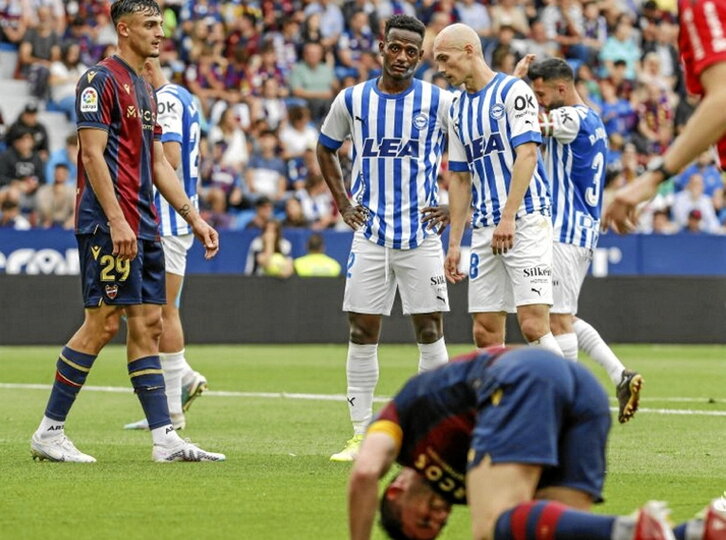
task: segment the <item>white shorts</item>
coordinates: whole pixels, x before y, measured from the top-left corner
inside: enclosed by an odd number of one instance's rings
[[[565,243],[555,242],[553,248],[553,304],[550,313],[576,315],[578,306],[578,299],[583,282],[592,259],[592,249]]]
[[[363,314],[390,315],[395,298],[396,288],[400,290],[403,311],[404,315],[443,312],[449,311],[448,291],[443,270],[443,252],[440,239],[436,236],[427,237],[419,247],[408,250],[401,250],[383,247],[368,240],[359,232],[355,232],[347,267],[347,276],[343,306],[343,311]]]
[[[187,252],[192,246],[194,239],[194,234],[188,234],[177,236],[162,236],[161,239],[165,260],[165,272],[173,274],[183,276],[185,275]]]
[[[540,304],[552,305],[552,267],[553,231],[550,217],[539,214],[530,214],[516,220],[515,236],[513,248],[503,255],[493,255],[491,243],[495,225],[473,230],[469,277],[468,301],[470,313],[495,312],[514,312],[517,306]]]

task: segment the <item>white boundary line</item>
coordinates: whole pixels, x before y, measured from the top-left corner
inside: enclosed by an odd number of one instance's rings
[[[342,394],[318,394],[275,392],[208,391],[207,391],[204,396],[261,398],[274,399],[288,399],[344,402],[347,398]],[[639,413],[650,413],[668,415],[726,416],[726,410],[718,411],[683,409],[639,408]],[[654,402],[678,402],[711,404],[715,403],[724,404],[725,400],[715,400],[711,398],[687,398],[679,397],[663,398],[651,397],[649,398],[641,398],[641,402],[649,401]],[[42,384],[0,383],[0,389],[50,390],[52,385]],[[132,393],[133,389],[129,387],[95,386],[84,386],[84,391],[115,393]],[[390,397],[374,397],[374,401],[380,403],[389,401]],[[617,407],[610,408],[615,411]]]

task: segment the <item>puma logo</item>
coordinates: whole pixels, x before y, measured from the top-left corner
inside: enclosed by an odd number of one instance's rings
[[[540,289],[532,288],[531,289],[532,291],[538,294],[538,296],[541,296],[541,287]]]
[[[446,303],[446,299],[442,297],[437,295],[436,298],[441,301],[445,303]]]
[[[354,116],[355,120],[362,122],[360,123],[362,124],[366,124],[366,121],[359,116]]]

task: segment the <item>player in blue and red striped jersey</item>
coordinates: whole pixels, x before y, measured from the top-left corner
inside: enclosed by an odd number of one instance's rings
[[[378,499],[378,482],[395,461],[404,467],[380,496],[381,524],[392,539],[434,539],[444,527],[454,504],[469,504],[475,540],[672,540],[674,536],[666,521],[663,503],[648,502],[635,517],[588,514],[593,503],[600,501],[606,468],[605,451],[611,420],[607,395],[588,369],[542,348],[494,348],[453,359],[448,365],[412,378],[377,416],[368,429],[351,472],[348,494],[349,531],[351,540],[370,540]],[[695,519],[677,528],[675,532],[688,530],[687,539],[722,540],[718,527],[726,512],[711,511],[705,521]]]
[[[31,452],[34,458],[56,461],[92,462],[96,459],[79,451],[64,434],[65,419],[99,352],[117,332],[121,313],[125,311],[128,325],[127,354],[129,374],[150,426],[153,442],[152,458],[156,461],[216,461],[224,459],[224,455],[206,452],[183,440],[176,434],[170,419],[158,349],[161,330],[161,307],[165,302],[164,260],[153,197],[153,184],[187,222],[205,247],[207,259],[218,252],[218,234],[197,213],[165,157],[160,137],[161,129],[156,122],[157,108],[153,90],[141,76],[145,59],[158,56],[163,36],[161,11],[153,0],[117,0],[111,7],[111,16],[117,32],[119,53],[102,61],[84,74],[78,83],[76,106],[78,119],[79,149],[76,213],[76,236],[78,241],[85,312],[84,322],[61,352],[57,364],[56,378],[43,419],[31,440]]]

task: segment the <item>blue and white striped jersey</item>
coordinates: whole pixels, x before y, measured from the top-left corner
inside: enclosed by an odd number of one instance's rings
[[[161,143],[173,141],[181,144],[181,163],[177,170],[177,175],[194,207],[198,210],[198,198],[197,191],[199,160],[200,128],[200,115],[195,101],[191,94],[184,88],[175,84],[167,84],[157,90],[158,113],[157,120],[162,129]],[[174,210],[158,191],[155,191],[155,202],[160,222],[160,235],[165,236],[175,236],[189,234],[193,231],[185,220]]]
[[[551,184],[552,196],[552,210],[555,241],[595,249],[598,240],[604,182],[608,148],[606,132],[602,121],[596,113],[584,105],[561,107],[550,111],[544,126],[547,144],[545,160],[547,174]]]
[[[431,84],[415,79],[407,90],[399,94],[385,94],[379,90],[376,78],[341,91],[335,99],[321,130],[320,143],[330,149],[338,149],[349,134],[352,139],[354,151],[351,190],[354,200],[368,209],[369,218],[363,231],[366,238],[380,245],[396,249],[412,249],[421,244],[425,237],[436,233],[424,229],[421,220],[421,208],[438,205],[436,182],[448,128],[448,111],[452,102],[452,94]]]
[[[534,93],[524,81],[498,72],[493,79],[481,91],[474,93],[460,92],[451,109],[452,118],[449,130],[449,170],[456,172],[470,172],[472,176],[472,205],[474,209],[472,223],[475,228],[498,224],[509,193],[513,166],[516,156],[516,147],[522,144],[532,142],[539,144],[542,140],[538,118],[538,105]],[[543,161],[538,157],[538,162],[516,217],[534,213],[550,214],[550,197]]]

